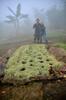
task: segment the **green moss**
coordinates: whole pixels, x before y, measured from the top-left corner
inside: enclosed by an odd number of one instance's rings
[[[28,78],[37,76],[38,75],[47,75],[47,76],[49,75],[49,71],[48,71],[50,66],[53,65],[51,66],[56,67],[58,68],[62,66],[62,63],[58,62],[53,55],[49,54],[49,53],[45,47],[45,45],[41,44],[33,44],[31,45],[27,45],[23,46],[16,50],[16,51],[13,55],[9,60],[6,67],[5,72],[5,77],[6,79],[10,79],[14,78],[15,79],[20,80]]]

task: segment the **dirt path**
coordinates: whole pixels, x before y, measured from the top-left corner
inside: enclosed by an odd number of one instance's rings
[[[49,51],[49,52],[55,56],[57,60],[61,61],[65,63],[66,63],[66,52],[63,48],[53,47],[55,46],[50,46]]]

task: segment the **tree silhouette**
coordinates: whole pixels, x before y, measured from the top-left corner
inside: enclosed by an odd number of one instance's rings
[[[19,27],[19,25],[23,18],[27,18],[29,16],[26,14],[22,14],[21,11],[21,4],[19,2],[16,8],[16,12],[13,11],[12,8],[8,7],[8,9],[11,13],[11,15],[6,16],[7,20],[4,22],[10,23],[11,25],[11,23],[15,25],[16,31],[16,33],[18,33]]]

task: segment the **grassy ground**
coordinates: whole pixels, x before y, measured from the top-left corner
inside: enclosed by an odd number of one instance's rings
[[[66,50],[66,43],[57,43],[56,45],[55,43],[56,47],[62,48]]]
[[[52,83],[51,85],[51,83],[43,85],[43,86],[42,88],[42,83],[37,83],[31,84],[24,86],[16,87],[18,86],[13,87],[5,86],[0,86],[0,99],[3,100],[63,100],[61,99],[66,100],[66,80],[65,82],[57,81],[56,83]],[[0,55],[5,55],[7,53],[8,49],[13,48],[14,48],[14,50],[18,48],[19,47],[24,44],[28,44],[32,43],[32,40],[28,40],[30,41],[21,42],[23,41],[18,42],[14,42],[10,43],[0,44]],[[60,38],[59,36],[60,32],[59,34],[57,32],[55,35],[55,38],[53,34],[52,38],[51,36],[47,37],[49,38],[49,41],[51,41],[55,44],[56,42],[56,46],[60,48],[64,48],[66,51],[66,44],[63,42],[66,41],[66,37],[65,37],[66,35],[63,36],[62,34]],[[57,35],[57,33],[58,34],[58,38]],[[57,39],[58,43],[56,41]],[[52,34],[54,33],[49,33]]]
[[[63,63],[60,62],[56,60],[54,56],[48,52],[45,45],[43,44],[30,44],[32,45],[27,45],[23,46],[16,50],[16,51],[13,55],[9,60],[6,67],[5,72],[5,77],[3,77],[7,80],[16,79],[17,81],[19,80],[23,80],[21,81],[26,80],[31,80],[34,76],[34,78],[40,76],[49,77],[49,72],[50,66],[51,66],[56,69],[57,67],[57,71],[62,65],[63,67]]]
[[[33,42],[33,34],[22,34],[24,35],[19,35],[8,40],[9,41],[4,41],[2,42],[4,43],[0,42],[0,55],[2,55],[6,53],[8,49],[12,48],[16,48],[24,44],[29,44]],[[66,44],[66,32],[47,32],[47,37],[49,42],[50,41],[54,43],[54,42],[58,42],[61,43],[59,42],[64,43],[65,42]],[[62,45],[62,47],[63,47],[63,46]]]

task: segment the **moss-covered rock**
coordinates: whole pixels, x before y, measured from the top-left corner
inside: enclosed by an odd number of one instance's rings
[[[9,60],[6,67],[5,71],[5,75],[4,79],[7,80],[13,80],[11,79],[16,80],[21,80],[30,79],[32,77],[39,76],[37,75],[45,76],[43,75],[48,76],[49,76],[49,70],[50,66],[57,68],[61,67],[62,65],[62,63],[57,61],[54,56],[49,53],[46,48],[45,45],[41,44],[34,44],[30,45],[25,45],[16,50],[16,51]]]

